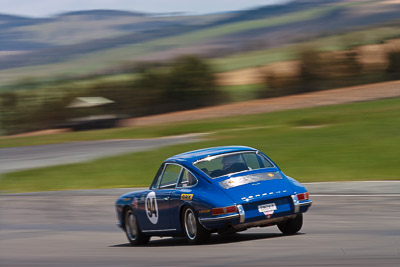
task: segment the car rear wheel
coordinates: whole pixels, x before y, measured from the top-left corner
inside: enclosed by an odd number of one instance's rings
[[[182,220],[183,224],[183,228],[185,236],[189,244],[200,244],[205,242],[210,238],[211,232],[205,229],[199,222],[198,217],[194,210],[190,207],[186,207],[183,212],[183,216]]]
[[[136,216],[131,208],[130,208],[126,210],[124,217],[125,229],[126,235],[129,241],[132,245],[140,245],[148,243],[151,237],[143,235],[137,222]]]
[[[303,222],[303,216],[302,214],[298,214],[294,219],[290,219],[281,223],[280,223],[277,225],[279,229],[283,234],[287,234],[288,235],[297,233],[302,228]]]

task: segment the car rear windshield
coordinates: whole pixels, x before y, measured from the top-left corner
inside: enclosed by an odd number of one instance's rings
[[[206,174],[211,178],[215,178],[226,175],[244,171],[261,169],[264,168],[275,167],[270,161],[260,154],[256,152],[239,152],[206,157],[194,163],[195,166]]]

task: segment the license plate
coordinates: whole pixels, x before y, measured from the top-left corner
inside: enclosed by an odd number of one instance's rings
[[[258,207],[258,211],[261,213],[263,213],[277,210],[276,204],[274,203],[268,203],[270,204],[259,205]]]

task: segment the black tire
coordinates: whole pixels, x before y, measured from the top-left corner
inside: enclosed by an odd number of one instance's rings
[[[190,207],[187,207],[183,209],[182,216],[182,225],[183,231],[188,243],[192,245],[195,244],[201,244],[209,240],[211,233],[211,232],[204,228],[199,222],[198,216],[197,215],[195,211]]]
[[[126,235],[129,241],[132,245],[143,245],[148,243],[150,239],[150,236],[143,235],[137,222],[136,216],[134,212],[131,208],[129,208],[125,211],[124,216],[124,227]]]
[[[302,214],[298,214],[294,219],[290,219],[281,223],[280,223],[277,225],[280,231],[284,234],[289,235],[297,233],[302,228],[303,222],[303,216]]]

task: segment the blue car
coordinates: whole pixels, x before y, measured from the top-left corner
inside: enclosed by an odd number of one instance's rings
[[[254,148],[242,146],[224,146],[203,149],[184,153],[169,158],[163,162],[148,190],[130,192],[119,197],[116,203],[118,225],[124,230],[129,241],[134,245],[145,244],[149,241],[151,236],[185,236],[189,244],[199,244],[207,241],[211,233],[232,233],[245,230],[252,227],[262,227],[276,225],[283,234],[295,234],[301,229],[303,222],[303,213],[307,211],[312,203],[305,187],[293,178],[286,176],[272,160],[261,152]]]

